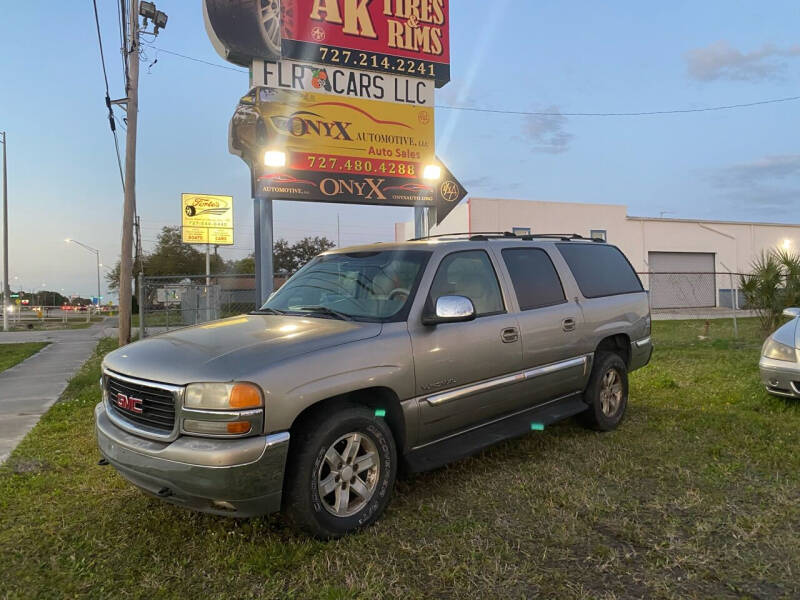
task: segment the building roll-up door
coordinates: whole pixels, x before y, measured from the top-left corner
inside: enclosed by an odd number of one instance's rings
[[[665,252],[649,252],[649,283],[652,308],[700,308],[716,306],[716,296],[715,255],[711,253]]]

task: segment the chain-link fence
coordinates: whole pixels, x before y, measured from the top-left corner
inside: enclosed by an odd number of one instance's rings
[[[140,302],[138,317],[144,336],[249,312],[257,308],[255,278],[254,274],[225,274],[209,276],[173,276],[141,277],[138,282],[140,288],[137,298]],[[274,289],[278,289],[289,277],[285,274],[276,274],[273,281]]]
[[[750,310],[740,287],[743,274],[736,273],[702,272],[651,272],[639,272],[639,276],[648,293],[653,320],[712,319],[729,319],[733,321],[734,333],[738,334],[737,318],[755,316],[755,312]]]
[[[210,276],[181,276],[143,277],[139,283],[141,289],[138,297],[141,303],[139,317],[143,322],[146,335],[205,322],[251,311],[256,308],[255,276],[251,274],[227,274]],[[693,272],[639,272],[640,277],[649,297],[653,319],[658,320],[735,318],[753,316],[739,287],[742,275],[737,273]],[[274,276],[274,289],[278,289],[289,277],[285,273]]]
[[[655,315],[674,313],[678,316],[686,314],[688,319],[693,315],[724,316],[737,312],[747,310],[746,301],[740,289],[741,273],[691,272],[652,272],[640,272],[639,276],[645,288],[649,293],[651,309]]]

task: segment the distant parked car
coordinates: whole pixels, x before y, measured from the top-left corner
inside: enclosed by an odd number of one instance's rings
[[[783,315],[793,319],[777,329],[764,343],[759,364],[762,381],[769,393],[780,396],[800,398],[800,349],[800,308],[786,308]]]

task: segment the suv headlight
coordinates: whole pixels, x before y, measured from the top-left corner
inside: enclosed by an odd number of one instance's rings
[[[795,348],[789,346],[776,341],[771,337],[766,340],[762,349],[762,355],[771,359],[790,362],[797,362],[797,353]]]
[[[260,432],[264,423],[263,397],[260,389],[252,383],[197,383],[188,385],[184,394],[182,421],[182,429],[185,433],[209,436],[240,437]]]

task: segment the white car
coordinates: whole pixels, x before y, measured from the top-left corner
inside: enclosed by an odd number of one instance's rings
[[[793,319],[777,329],[764,343],[759,364],[762,381],[769,393],[780,396],[796,398],[800,398],[800,342],[800,308],[788,308],[783,311],[784,316]]]

